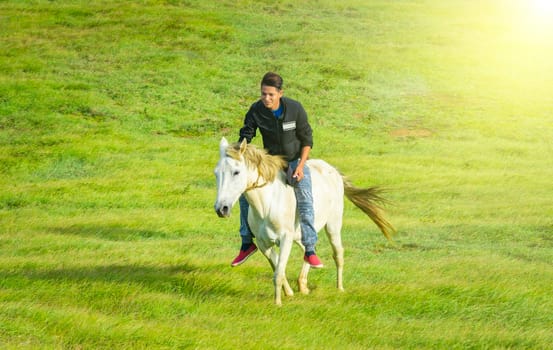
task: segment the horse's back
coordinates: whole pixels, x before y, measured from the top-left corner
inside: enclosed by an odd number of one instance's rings
[[[343,212],[343,201],[344,189],[342,176],[337,169],[321,159],[310,159],[307,163],[311,172],[313,199],[315,215],[315,226],[318,231],[327,224],[331,220],[341,220]]]
[[[310,159],[307,163],[310,169],[313,183],[313,187],[321,185],[326,185],[331,187],[327,190],[343,190],[343,181],[341,175],[336,168],[332,166],[323,160],[319,159]]]

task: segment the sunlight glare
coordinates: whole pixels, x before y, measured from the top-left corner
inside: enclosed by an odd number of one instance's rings
[[[519,22],[521,33],[525,33],[526,38],[531,38],[539,40],[549,38],[550,40],[553,33],[553,0],[517,0],[518,7],[514,8],[521,22]]]
[[[530,7],[531,15],[535,21],[545,23],[549,23],[553,22],[553,0],[531,0],[529,3]]]
[[[532,0],[531,3],[532,9],[537,16],[542,17],[551,17],[553,14],[553,0]]]

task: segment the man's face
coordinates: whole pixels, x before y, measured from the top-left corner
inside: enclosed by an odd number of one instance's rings
[[[282,90],[277,89],[276,87],[270,86],[262,85],[261,90],[261,100],[267,109],[275,110],[279,107],[280,99],[283,94]]]

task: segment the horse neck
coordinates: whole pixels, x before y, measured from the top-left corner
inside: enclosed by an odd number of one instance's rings
[[[251,208],[257,211],[261,216],[265,216],[268,212],[272,204],[275,200],[275,196],[285,194],[286,186],[279,174],[274,181],[267,181],[262,176],[257,173],[257,169],[254,169],[249,175],[248,187],[253,187],[244,193],[244,194]]]

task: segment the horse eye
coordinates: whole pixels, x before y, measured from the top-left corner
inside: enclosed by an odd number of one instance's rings
[[[240,174],[240,171],[234,171],[233,174],[233,176],[236,176]]]

